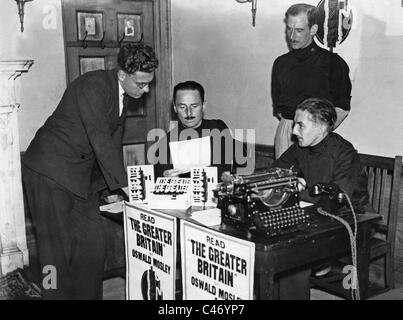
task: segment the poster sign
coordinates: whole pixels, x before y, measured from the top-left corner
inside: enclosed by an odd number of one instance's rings
[[[127,169],[129,196],[129,202],[132,203],[147,203],[147,202],[154,187],[154,165],[137,165],[135,166],[128,166]]]
[[[175,300],[176,255],[177,242],[176,235],[176,218],[169,215],[157,212],[149,209],[141,205],[135,205],[125,202],[124,209],[124,222],[126,257],[126,298],[129,300]]]
[[[183,300],[210,300],[214,299],[223,300],[253,300],[255,244],[251,242],[223,234],[215,231],[192,223],[188,221],[181,220],[180,224],[181,236],[181,251],[182,273],[183,295]]]
[[[154,186],[154,188],[149,198],[148,204],[150,208],[155,209],[182,209],[186,210],[191,204],[191,183],[190,178],[168,177],[158,177]]]
[[[214,195],[213,190],[217,188],[218,181],[217,174],[217,167],[204,167],[200,168],[191,168],[191,196],[192,206],[217,206]]]

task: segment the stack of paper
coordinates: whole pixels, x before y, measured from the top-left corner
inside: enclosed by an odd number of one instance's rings
[[[211,208],[213,209],[209,209],[198,211],[192,212],[191,217],[194,220],[206,226],[213,226],[221,224],[221,210],[217,208]]]

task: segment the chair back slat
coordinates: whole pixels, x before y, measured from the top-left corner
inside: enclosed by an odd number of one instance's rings
[[[374,188],[374,168],[369,166],[366,166],[365,165],[368,176],[368,189],[371,205],[372,203]]]
[[[375,210],[379,213],[380,196],[381,184],[381,179],[380,168],[375,168],[374,190],[373,193],[372,200],[372,204]]]
[[[359,154],[362,165],[365,167],[368,174],[368,190],[371,204],[376,211],[384,217],[384,220],[388,230],[386,235],[386,239],[395,239],[396,233],[396,229],[399,201],[399,195],[402,170],[402,156],[397,156],[394,158],[383,157],[364,154]],[[391,242],[394,248],[394,241]]]
[[[387,212],[388,208],[386,207],[385,209],[385,205],[387,205],[387,201],[390,200],[390,196],[387,194],[388,188],[387,189],[388,174],[388,170],[386,169],[382,169],[381,172],[381,184],[380,197],[379,208],[378,212],[386,219],[388,218]]]

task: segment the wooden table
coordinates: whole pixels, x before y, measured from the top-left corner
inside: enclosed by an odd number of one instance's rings
[[[255,278],[254,291],[257,300],[279,299],[278,287],[275,282],[275,275],[302,266],[312,264],[321,260],[350,254],[350,242],[347,230],[342,224],[330,218],[312,213],[312,225],[307,229],[284,235],[273,237],[268,237],[252,234],[248,231],[223,224],[218,226],[211,227],[211,229],[243,239],[255,242]],[[357,239],[357,266],[361,299],[366,297],[369,284],[369,264],[370,242],[372,227],[372,223],[382,218],[376,214],[368,213],[357,215],[358,226]],[[189,219],[189,214],[182,210],[159,210],[162,212],[170,214],[180,219],[193,220]],[[123,215],[105,212],[101,214],[123,225]],[[353,226],[353,220],[351,216],[345,219]]]

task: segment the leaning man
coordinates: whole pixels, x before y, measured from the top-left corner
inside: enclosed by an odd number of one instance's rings
[[[122,188],[127,192],[127,175],[123,164],[122,145],[123,126],[126,115],[126,106],[127,95],[137,100],[149,90],[149,83],[153,80],[158,61],[152,48],[144,44],[130,44],[121,48],[118,55],[118,69],[106,71],[102,70],[86,73],[75,80],[68,86],[57,108],[38,131],[23,157],[22,173],[26,197],[36,231],[41,271],[46,266],[53,266],[57,273],[57,287],[44,290],[44,299],[102,299],[102,285],[105,255],[105,238],[99,210],[98,196],[97,192],[107,187],[111,190]]]

